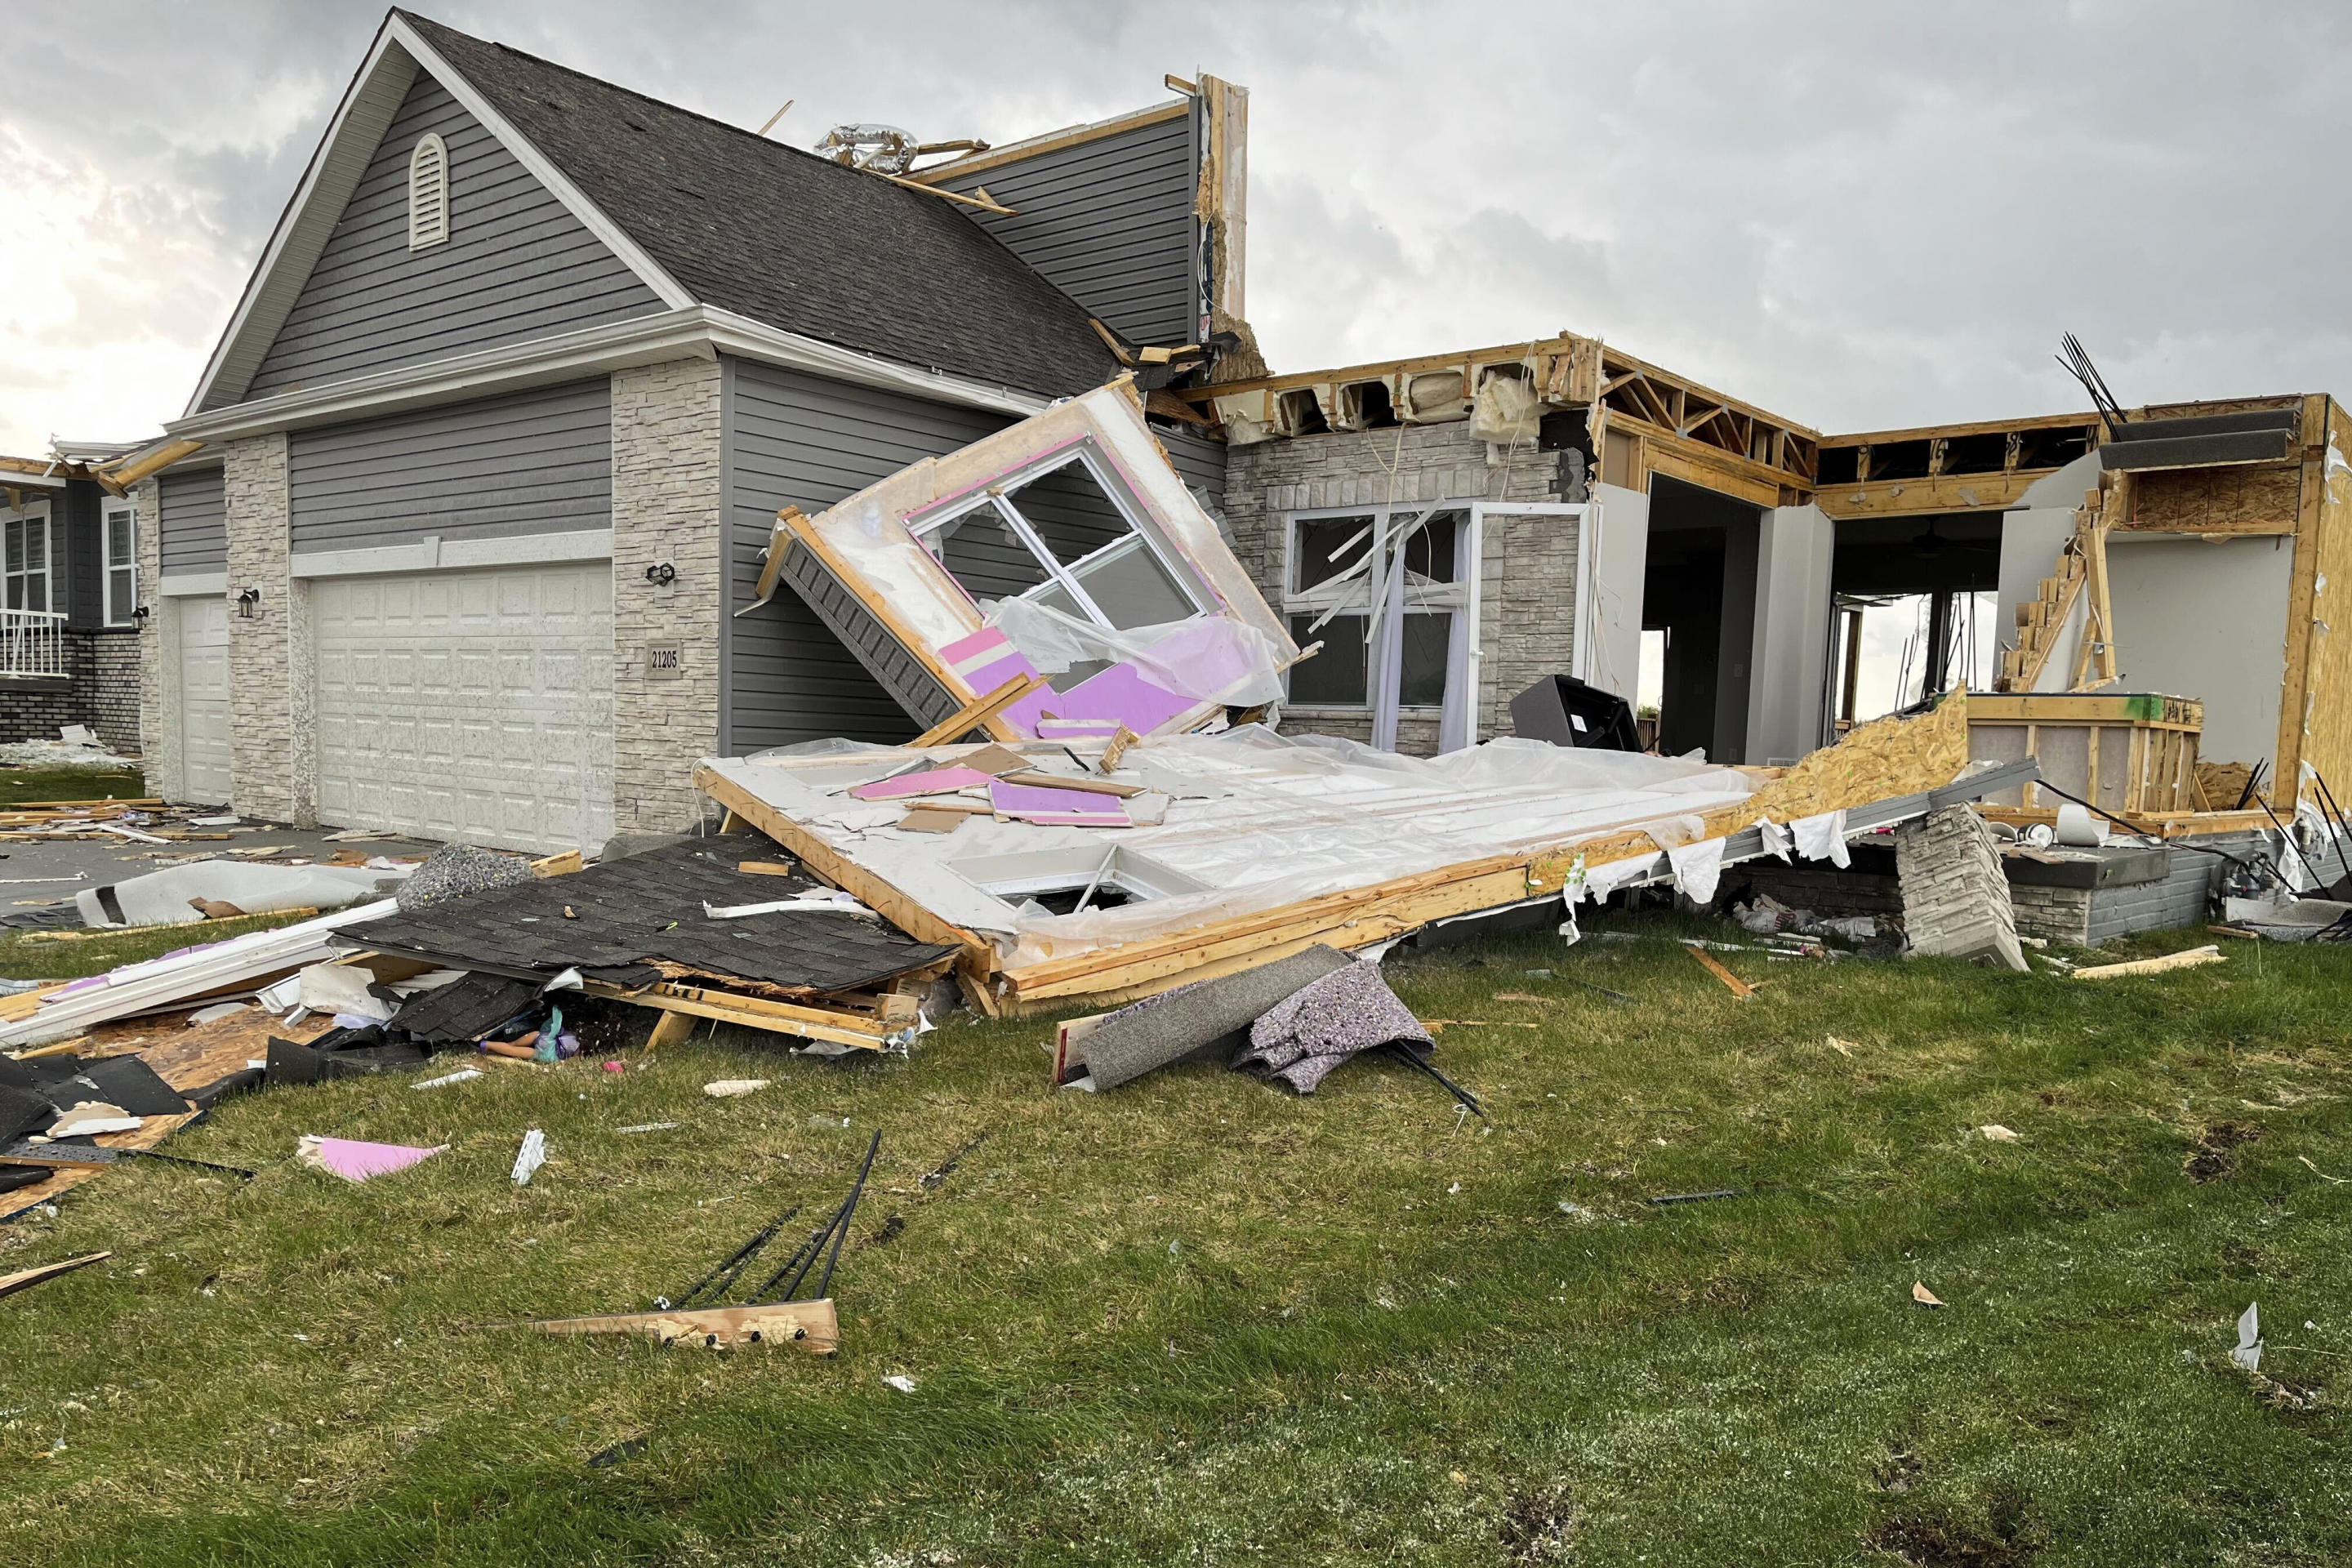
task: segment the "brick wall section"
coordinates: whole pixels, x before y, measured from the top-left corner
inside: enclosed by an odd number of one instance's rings
[[[693,765],[717,750],[723,588],[723,493],[721,371],[716,360],[689,359],[618,371],[613,375],[613,505],[614,594],[614,822],[618,830],[676,831],[689,826],[704,810],[690,778]],[[647,679],[646,647],[655,641],[676,642],[682,649],[682,671],[677,679]],[[676,582],[662,587],[646,581],[646,568],[666,562],[677,568]]]
[[[66,630],[62,645],[68,675],[65,681],[10,682],[0,686],[0,743],[29,740],[56,740],[64,726],[78,724],[90,727],[112,750],[131,754],[139,752],[137,645],[132,632],[110,630]]]
[[[1471,437],[1468,421],[1445,424],[1271,440],[1229,451],[1224,506],[1238,553],[1271,605],[1280,607],[1286,553],[1283,514],[1297,510],[1447,500],[1559,500],[1559,453],[1524,450],[1491,465],[1486,443]],[[1478,736],[1509,735],[1508,698],[1543,674],[1571,668],[1577,539],[1572,519],[1502,520],[1489,526],[1484,551]],[[1309,709],[1289,712],[1285,729],[1370,741],[1370,710]],[[1434,752],[1439,731],[1434,711],[1408,710],[1400,717],[1399,750],[1423,756]]]
[[[1905,908],[1905,927],[1915,952],[1987,959],[2018,972],[2027,968],[2017,940],[2010,889],[1994,838],[1980,817],[1966,805],[1939,808],[1898,828],[1895,837],[1898,874]]]
[[[292,617],[287,437],[281,433],[230,440],[226,446],[226,569],[230,599],[253,585],[261,593],[250,618],[232,611],[229,622],[230,736],[234,808],[244,815],[301,826],[312,825],[299,811],[303,793],[297,784],[292,688]]]
[[[87,704],[91,716],[87,721],[113,751],[135,755],[142,751],[141,698],[142,634],[127,628],[86,634],[90,647],[90,684]]]

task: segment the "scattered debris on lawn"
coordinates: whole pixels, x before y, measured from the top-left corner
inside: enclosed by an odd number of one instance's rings
[[[32,1288],[53,1279],[107,1259],[112,1256],[111,1251],[100,1251],[0,1276],[0,1297],[5,1297]]]
[[[1943,1308],[1946,1304],[1926,1287],[1923,1281],[1915,1280],[1911,1294],[1914,1300],[1921,1306],[1935,1309]]]
[[[2230,1353],[2232,1362],[2247,1373],[2259,1373],[2263,1348],[2261,1333],[2258,1302],[2251,1302],[2236,1322],[2237,1343]]]
[[[2165,973],[2176,970],[2226,962],[2217,944],[2210,944],[2154,958],[2074,968],[2071,977],[2079,981]]]
[[[446,1151],[446,1144],[425,1147],[386,1144],[305,1134],[299,1140],[296,1158],[302,1163],[355,1184],[409,1168],[429,1157]]]

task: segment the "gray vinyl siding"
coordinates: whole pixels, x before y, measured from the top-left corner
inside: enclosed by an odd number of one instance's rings
[[[830,737],[887,742],[910,739],[919,729],[791,586],[781,586],[771,603],[739,618],[732,613],[751,603],[776,512],[788,503],[812,516],[911,463],[957,449],[1011,423],[1005,416],[829,381],[790,370],[730,359],[725,403],[728,411],[727,516],[729,523],[728,677],[721,745],[731,754]]]
[[[100,531],[99,487],[91,480],[71,479],[53,507],[53,546],[58,553],[52,563],[52,607],[67,611],[69,629],[92,629],[103,625],[102,540]]]
[[[1206,492],[1208,510],[1214,513],[1223,514],[1228,447],[1223,442],[1179,429],[1162,427],[1154,430],[1186,486],[1197,495]]]
[[[430,75],[420,73],[248,388],[218,388],[208,406],[656,312],[663,308],[653,292]],[[450,239],[415,253],[408,248],[407,185],[411,152],[427,132],[441,134],[448,154]]]
[[[1078,304],[1133,343],[1171,345],[1193,342],[1197,336],[1195,204],[1199,165],[1194,115],[1167,121],[941,183],[967,195],[980,186],[1016,215],[1007,217],[967,207],[963,211]]]
[[[425,537],[484,538],[611,527],[611,392],[609,376],[296,433],[289,437],[292,549],[298,552],[362,548],[413,542]]]
[[[160,479],[160,564],[164,574],[224,571],[226,561],[225,471],[219,467],[163,475]]]

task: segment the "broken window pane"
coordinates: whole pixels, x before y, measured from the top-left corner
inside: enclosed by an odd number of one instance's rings
[[[1457,581],[1457,540],[1465,514],[1457,509],[1436,513],[1413,532],[1403,546],[1407,571],[1436,582],[1450,583]]]
[[[925,538],[925,543],[975,601],[1017,595],[1048,580],[1049,574],[1007,521],[991,507],[982,507],[946,522]]]
[[[1288,671],[1290,700],[1294,704],[1362,707],[1367,700],[1366,659],[1366,616],[1338,615],[1310,633],[1317,616],[1304,613],[1288,616],[1290,637],[1302,648],[1318,640],[1324,645],[1320,652],[1292,666]]]
[[[1441,707],[1444,700],[1453,617],[1451,613],[1409,613],[1403,616],[1399,704],[1405,707]]]
[[[1369,514],[1337,518],[1301,519],[1297,521],[1293,555],[1293,592],[1307,590],[1338,576],[1362,562],[1370,548],[1373,520]]]
[[[1134,531],[1129,523],[1083,462],[1073,461],[1007,491],[1006,498],[1060,564],[1069,566]]]
[[[1122,630],[1189,619],[1196,609],[1177,581],[1138,536],[1076,568],[1073,574],[1112,627]]]

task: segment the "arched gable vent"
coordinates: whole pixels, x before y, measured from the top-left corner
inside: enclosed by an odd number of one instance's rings
[[[428,133],[420,139],[413,151],[409,171],[409,248],[415,250],[447,242],[449,236],[447,153],[441,137]]]

